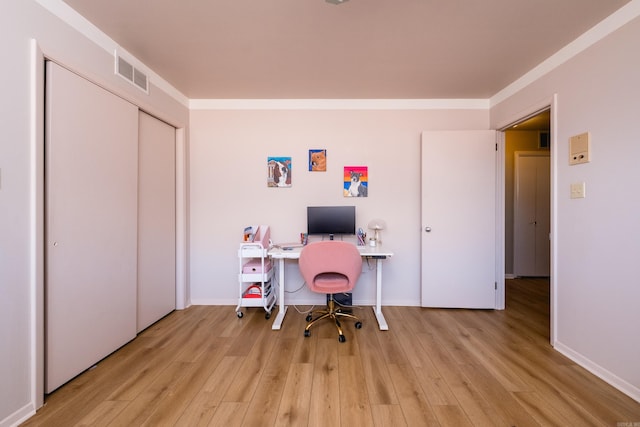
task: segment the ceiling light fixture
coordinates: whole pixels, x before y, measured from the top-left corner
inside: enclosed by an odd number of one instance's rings
[[[332,4],[337,5],[341,4],[349,0],[324,0],[327,2]]]

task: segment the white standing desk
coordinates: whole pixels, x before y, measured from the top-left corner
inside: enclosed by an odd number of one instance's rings
[[[279,262],[278,268],[279,280],[279,292],[278,299],[279,309],[272,326],[272,330],[280,330],[287,310],[285,303],[285,260],[289,259],[298,261],[302,247],[297,247],[288,250],[277,248],[273,248],[268,251],[268,255],[273,259]],[[380,330],[388,330],[388,325],[381,309],[382,285],[382,261],[387,258],[393,256],[393,252],[386,250],[381,246],[357,246],[362,258],[376,259],[376,302],[373,308]]]

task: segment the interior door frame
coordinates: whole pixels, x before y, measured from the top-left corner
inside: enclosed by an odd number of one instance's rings
[[[44,354],[45,348],[44,317],[44,267],[45,263],[44,248],[45,241],[44,228],[44,182],[44,171],[45,125],[44,121],[45,101],[45,60],[51,60],[64,66],[64,62],[56,60],[55,55],[50,55],[36,39],[30,39],[30,46],[30,135],[29,139],[30,153],[30,189],[29,193],[30,215],[30,275],[29,284],[30,290],[31,346],[30,365],[31,401],[28,410],[34,412],[44,405]],[[187,284],[187,153],[185,124],[169,123],[176,128],[176,309],[184,309],[190,305],[190,295]],[[109,88],[109,84],[93,81],[103,87]],[[140,107],[138,108],[152,114],[154,113]],[[135,100],[129,99],[134,104],[139,105]]]
[[[544,99],[511,116],[496,126],[498,134],[498,150],[500,154],[498,165],[498,180],[502,181],[501,187],[498,191],[497,197],[502,205],[500,213],[502,220],[499,228],[502,232],[496,234],[502,234],[502,241],[497,243],[502,247],[502,270],[504,275],[504,248],[505,222],[504,218],[505,198],[505,131],[515,124],[546,110],[550,111],[550,175],[550,273],[550,345],[554,345],[557,334],[557,328],[556,324],[557,316],[556,306],[557,292],[556,280],[557,276],[557,261],[556,257],[557,237],[557,164],[558,159],[557,128],[557,94],[553,94],[550,98]],[[499,293],[504,299],[504,279],[498,286]]]

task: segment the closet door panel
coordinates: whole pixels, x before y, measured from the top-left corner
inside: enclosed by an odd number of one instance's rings
[[[137,330],[141,331],[175,309],[176,303],[176,263],[175,166],[175,128],[141,111],[139,117],[139,194],[138,217],[138,299]]]
[[[136,305],[138,108],[58,65],[48,62],[46,88],[46,258],[46,392],[52,391],[135,337],[136,333]]]

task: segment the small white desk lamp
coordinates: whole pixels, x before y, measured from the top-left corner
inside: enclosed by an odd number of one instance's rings
[[[386,224],[384,220],[380,219],[374,219],[369,222],[368,227],[369,229],[374,230],[374,238],[376,242],[376,244],[380,244],[382,243],[380,239],[380,230],[382,230],[386,228]]]

